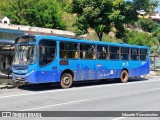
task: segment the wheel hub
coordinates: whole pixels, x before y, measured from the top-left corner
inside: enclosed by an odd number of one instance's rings
[[[68,76],[66,76],[65,78],[64,76],[63,82],[66,86],[67,85],[70,83],[70,80]]]

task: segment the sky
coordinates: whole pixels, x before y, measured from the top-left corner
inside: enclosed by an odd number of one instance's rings
[[[160,13],[160,6],[157,6],[159,7],[154,10],[157,11]],[[134,1],[132,0],[125,0],[128,1]]]
[[[154,10],[157,11],[160,13],[160,6],[156,9]]]

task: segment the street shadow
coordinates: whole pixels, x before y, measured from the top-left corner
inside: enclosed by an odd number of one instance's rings
[[[62,89],[58,83],[49,83],[45,84],[31,84],[19,86],[18,89],[33,91],[40,91],[51,90],[55,90]],[[106,84],[123,84],[125,83],[121,83],[116,79],[106,79],[104,80],[98,80],[98,81],[96,80],[92,81],[94,80],[89,81],[75,82],[74,83],[71,89],[73,88],[77,88],[89,86],[105,85]],[[130,83],[131,82],[135,82],[146,81],[150,79],[139,77],[135,78],[129,78],[128,82]]]

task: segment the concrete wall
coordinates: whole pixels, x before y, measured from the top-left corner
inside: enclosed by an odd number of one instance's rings
[[[55,35],[64,36],[75,37],[75,34],[73,32],[60,30],[56,29],[51,29],[45,28],[35,27],[20,25],[8,24],[4,24],[0,23],[0,28],[2,28],[16,30],[25,31],[23,32],[28,33],[43,34]]]

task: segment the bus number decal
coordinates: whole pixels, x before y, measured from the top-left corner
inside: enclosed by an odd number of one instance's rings
[[[60,62],[60,65],[68,65],[69,63],[69,61],[67,60],[60,60],[59,64]]]

